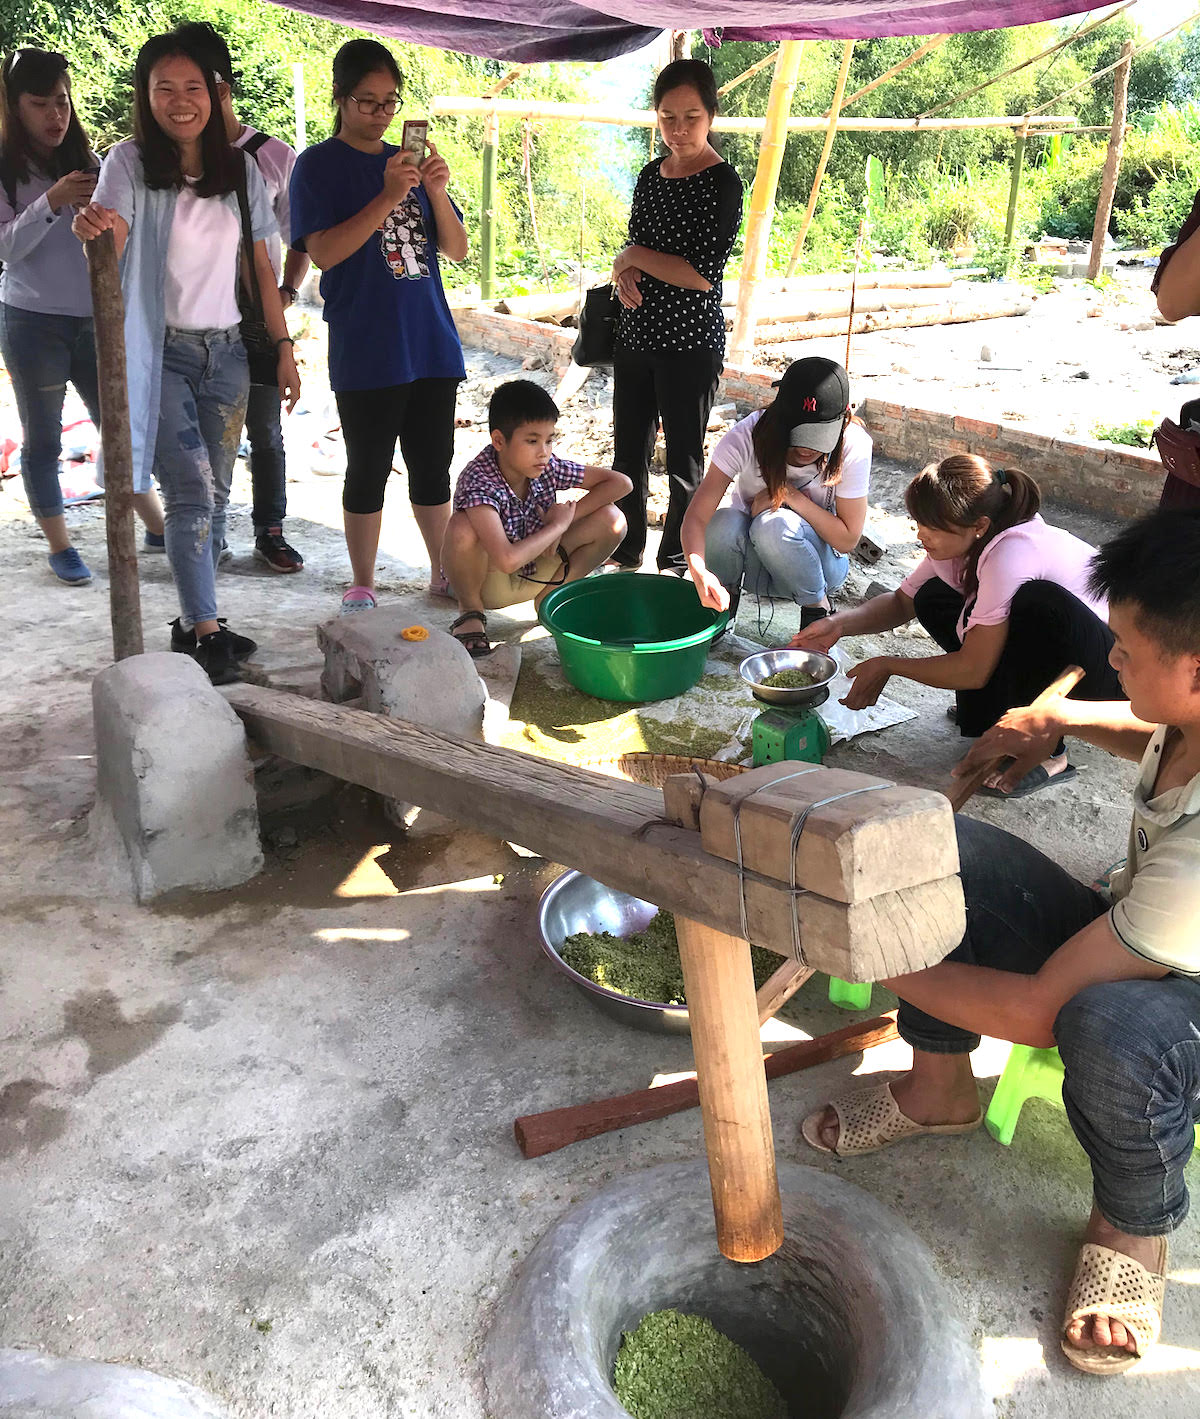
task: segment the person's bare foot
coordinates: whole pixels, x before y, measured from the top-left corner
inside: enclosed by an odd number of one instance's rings
[[[968,1123],[978,1118],[980,1108],[977,1088],[970,1066],[969,1056],[920,1054],[912,1072],[891,1082],[891,1092],[900,1111],[914,1122],[931,1125]],[[832,1107],[826,1107],[818,1129],[818,1136],[825,1147],[835,1151],[839,1133],[838,1117]]]
[[[1042,762],[1042,766],[1046,771],[1047,775],[1052,778],[1063,772],[1068,766],[1068,758],[1065,751],[1061,755],[1053,756]],[[1002,769],[986,778],[983,786],[995,789],[1000,787],[1004,770]]]
[[[1161,1238],[1130,1235],[1112,1226],[1093,1204],[1084,1240],[1130,1257],[1153,1273],[1158,1268]],[[1114,1349],[1135,1353],[1138,1347],[1133,1336],[1121,1321],[1103,1314],[1093,1314],[1071,1322],[1063,1333],[1069,1344],[1081,1350]]]

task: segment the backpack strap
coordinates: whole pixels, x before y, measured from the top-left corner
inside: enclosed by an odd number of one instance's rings
[[[240,145],[243,152],[252,157],[258,162],[257,154],[269,139],[270,135],[260,131],[256,131],[244,144]]]

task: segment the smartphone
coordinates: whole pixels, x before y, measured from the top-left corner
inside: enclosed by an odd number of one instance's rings
[[[412,161],[419,165],[424,159],[429,124],[425,119],[405,119],[402,130],[401,149],[410,156]]]

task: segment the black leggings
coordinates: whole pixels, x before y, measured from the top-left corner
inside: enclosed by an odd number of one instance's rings
[[[1071,664],[1084,668],[1085,676],[1070,697],[1098,701],[1126,699],[1108,657],[1114,638],[1109,628],[1078,598],[1055,582],[1036,580],[1023,584],[1014,595],[1009,614],[1008,634],[1001,657],[989,681],[979,689],[956,691],[960,735],[977,738],[1012,708],[1027,706]],[[919,587],[914,598],[915,613],[928,633],[946,653],[962,649],[956,626],[964,605],[964,596],[936,576]]]
[[[440,506],[450,500],[450,466],[453,459],[457,378],[423,378],[404,384],[376,389],[336,392],[336,399],[347,456],[342,508],[354,514],[372,514],[382,510],[388,477],[391,472],[398,438],[408,475],[410,500],[416,506]]]
[[[626,536],[613,554],[614,560],[629,566],[641,563],[647,541],[646,513],[650,462],[660,420],[666,444],[666,465],[670,488],[669,503],[657,558],[659,569],[683,565],[680,530],[684,514],[703,474],[705,431],[723,366],[722,353],[711,349],[659,354],[619,350],[615,351],[613,399],[614,441],[613,467],[631,478],[633,490],[617,503],[629,526]]]

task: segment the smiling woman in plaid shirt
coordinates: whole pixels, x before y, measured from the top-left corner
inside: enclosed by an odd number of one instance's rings
[[[530,381],[517,380],[497,387],[488,406],[491,443],[460,473],[453,501],[453,512],[442,549],[442,563],[461,610],[450,629],[475,659],[491,653],[485,611],[532,600],[537,607],[553,587],[584,577],[607,558],[626,533],[625,518],[614,504],[631,490],[631,480],[621,473],[559,458],[553,452],[559,410],[547,391]],[[556,494],[578,488],[585,490],[582,499],[558,503]]]

